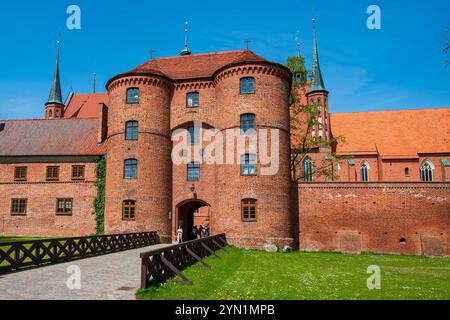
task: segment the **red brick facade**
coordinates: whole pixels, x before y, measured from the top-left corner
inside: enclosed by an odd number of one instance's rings
[[[438,256],[450,255],[450,183],[309,183],[298,185],[299,207],[298,214],[300,226],[299,239],[299,246],[301,250],[310,251],[337,251],[354,253],[365,252],[392,253]]]

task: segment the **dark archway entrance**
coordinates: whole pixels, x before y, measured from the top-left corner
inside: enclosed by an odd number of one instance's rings
[[[203,201],[199,200],[189,200],[184,202],[178,206],[178,222],[177,229],[181,227],[183,231],[183,241],[193,240],[192,230],[194,226],[200,227],[201,224],[208,224],[209,222],[210,208],[209,204]]]

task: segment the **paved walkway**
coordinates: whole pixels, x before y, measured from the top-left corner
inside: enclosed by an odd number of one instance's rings
[[[134,295],[140,284],[140,252],[167,246],[167,244],[160,244],[154,246],[121,252],[117,253],[38,268],[0,276],[0,300],[19,300],[23,299],[32,300],[123,300],[134,299]],[[78,266],[81,274],[81,289],[68,289],[67,282],[73,273],[68,273],[69,266]]]

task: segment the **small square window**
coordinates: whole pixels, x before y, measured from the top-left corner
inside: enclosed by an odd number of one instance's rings
[[[127,104],[138,104],[139,102],[139,89],[137,88],[131,88],[127,89],[127,94],[126,101],[127,99]]]
[[[246,78],[242,78],[240,81],[240,94],[252,94],[255,92],[254,87],[254,78],[248,77]]]
[[[257,200],[255,199],[245,199],[241,201],[242,213],[242,220],[251,222],[252,221],[256,221],[256,206]]]
[[[136,201],[132,200],[125,200],[127,201],[123,201],[122,215],[122,219],[126,221],[131,221],[135,220],[136,206]]]
[[[11,215],[26,215],[27,209],[27,199],[12,199],[11,204]]]
[[[73,203],[73,199],[69,198],[60,198],[62,199],[57,199],[57,204],[56,213],[62,215],[71,215],[72,213]]]
[[[48,181],[55,181],[59,180],[59,166],[49,166],[48,168],[47,166],[46,179]]]
[[[137,160],[135,159],[126,159],[124,163],[124,178],[127,179],[137,179]]]
[[[187,101],[186,100],[187,107],[191,108],[198,107],[199,105],[199,93],[197,92],[190,92],[192,93],[188,93],[186,97]]]
[[[197,162],[192,162],[187,165],[187,180],[190,181],[199,181],[200,179],[200,164]]]
[[[27,179],[27,167],[15,167],[14,178],[15,181],[26,181]]]
[[[74,165],[76,166],[72,166],[72,180],[84,180],[85,178],[85,166],[83,165]]]

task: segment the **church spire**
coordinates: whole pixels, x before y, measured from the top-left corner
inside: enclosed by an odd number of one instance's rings
[[[54,76],[50,93],[48,100],[46,104],[46,105],[51,104],[59,104],[63,105],[62,98],[60,81],[59,66],[59,51],[60,41],[57,42],[56,64]]]
[[[182,49],[181,54],[182,56],[186,55],[190,55],[191,53],[189,49],[188,48],[188,21],[186,21],[185,24],[185,31],[184,29],[185,35],[185,41],[183,51]]]
[[[318,50],[317,46],[316,29],[316,20],[317,19],[313,18],[313,58],[312,67],[311,80],[311,84],[310,88],[308,92],[321,91],[326,91],[323,79],[320,68]]]
[[[45,119],[53,119],[62,118],[64,115],[64,104],[62,100],[61,86],[60,84],[59,61],[59,51],[60,41],[58,41],[57,44],[56,60],[56,64],[54,76],[50,93],[48,100],[45,104]]]

